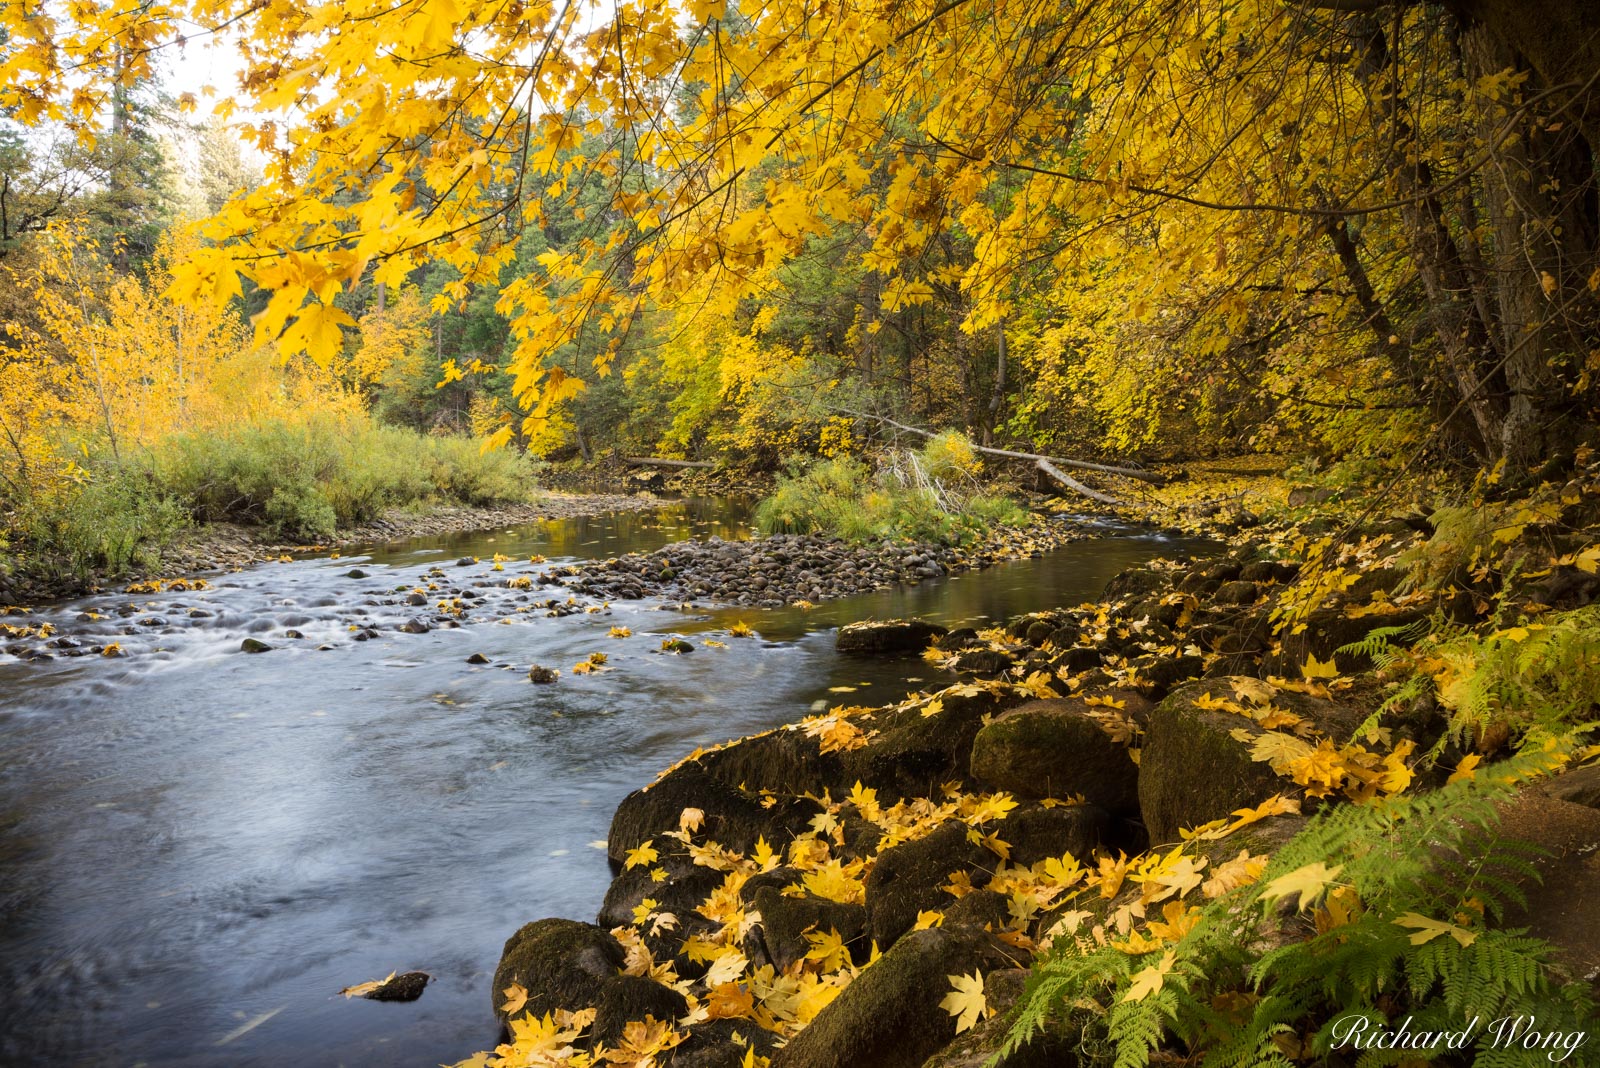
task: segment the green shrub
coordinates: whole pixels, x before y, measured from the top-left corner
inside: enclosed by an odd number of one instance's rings
[[[758,505],[755,523],[766,533],[826,533],[858,543],[890,537],[954,544],[973,542],[994,525],[1025,526],[1032,518],[1011,499],[977,493],[975,452],[963,436],[949,431],[931,440],[920,452],[894,453],[876,473],[857,458],[841,457],[808,463],[791,461],[788,474],[780,478],[773,494]]]
[[[90,468],[86,482],[75,490],[66,490],[48,501],[22,501],[14,520],[23,563],[29,571],[86,576],[95,569],[113,574],[152,564],[159,551],[189,520],[183,503],[158,483],[148,469],[132,464]]]
[[[206,521],[232,521],[265,526],[277,536],[296,540],[329,537],[336,529],[375,520],[388,508],[441,500],[477,506],[527,499],[533,486],[534,465],[522,455],[506,450],[483,453],[475,440],[427,436],[411,430],[324,418],[293,424],[271,422],[244,427],[226,434],[183,435],[167,442],[160,451],[159,470],[176,495],[190,502],[196,518]]]

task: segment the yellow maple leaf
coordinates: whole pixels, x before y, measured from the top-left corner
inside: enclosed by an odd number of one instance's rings
[[[1125,1002],[1140,1002],[1159,991],[1164,984],[1165,976],[1170,973],[1175,961],[1175,951],[1168,950],[1157,964],[1146,967],[1133,975],[1129,988],[1122,999]]]
[[[506,1000],[500,1007],[501,1011],[509,1016],[520,1012],[528,1000],[528,992],[521,984],[513,983],[502,991]]]
[[[631,869],[638,866],[652,864],[659,858],[659,853],[653,846],[653,840],[646,840],[637,847],[627,852],[625,859],[625,869]]]
[[[984,982],[981,972],[976,971],[969,975],[953,975],[947,976],[953,990],[940,1001],[940,1006],[951,1016],[956,1018],[956,1033],[961,1033],[974,1027],[980,1019],[988,1014],[988,1006],[984,990]]]
[[[1312,905],[1327,889],[1343,869],[1342,864],[1331,868],[1321,861],[1305,865],[1270,882],[1262,894],[1263,901],[1273,902],[1293,894],[1298,895],[1299,899],[1297,911],[1303,911]]]
[[[1446,922],[1428,918],[1414,912],[1409,912],[1392,921],[1399,927],[1415,929],[1408,937],[1412,945],[1422,945],[1442,935],[1448,935],[1454,939],[1464,948],[1470,946],[1477,938],[1476,933]]]

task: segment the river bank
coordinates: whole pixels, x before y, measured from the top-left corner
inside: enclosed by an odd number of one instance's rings
[[[391,509],[376,521],[340,529],[333,538],[314,544],[286,542],[272,536],[266,528],[230,523],[207,523],[182,531],[162,549],[156,565],[111,577],[102,573],[45,575],[0,572],[0,604],[32,605],[64,599],[114,584],[135,585],[155,578],[188,579],[296,555],[425,536],[484,530],[511,525],[660,507],[661,499],[644,491],[632,493],[581,493],[547,492],[526,503],[484,507],[443,504],[425,508]]]
[[[664,1063],[685,1068],[974,1068],[1001,1051],[1035,958],[1106,957],[1107,977],[1060,994],[1068,1006],[1003,1066],[1079,1065],[1125,1005],[1148,995],[1125,992],[1141,966],[1156,988],[1203,916],[1238,925],[1238,945],[1312,955],[1328,925],[1277,920],[1270,889],[1306,871],[1296,837],[1348,804],[1424,804],[1433,791],[1497,797],[1516,834],[1542,849],[1503,919],[1549,941],[1553,975],[1592,985],[1600,970],[1600,894],[1570,892],[1600,874],[1600,795],[1592,769],[1571,771],[1511,793],[1469,770],[1482,761],[1515,768],[1516,715],[1463,728],[1459,694],[1419,687],[1398,706],[1392,698],[1407,681],[1389,650],[1432,641],[1470,642],[1518,618],[1581,628],[1600,592],[1593,552],[1600,473],[1592,468],[1542,505],[1512,504],[1381,520],[1333,539],[1328,517],[1253,529],[1223,553],[1193,562],[1159,561],[1118,575],[1096,603],[1031,613],[992,630],[866,623],[840,631],[840,650],[920,657],[947,677],[890,705],[828,707],[779,729],[696,750],[618,807],[606,844],[617,873],[593,924],[550,918],[525,925],[507,940],[490,996],[505,1023],[550,1013],[557,1034],[516,1024],[487,1064],[518,1064],[537,1040],[551,1053],[647,1046]],[[1417,847],[1381,835],[1325,845],[1320,870],[1376,879],[1358,859],[1400,848],[1390,865],[1417,862]],[[1320,1009],[1312,995],[1295,1037],[1311,1049]],[[1228,972],[1197,970],[1190,981],[1229,997]],[[1187,1052],[1155,1031],[1156,1053],[1176,1058]],[[1369,910],[1385,900],[1358,881]],[[1454,571],[1470,552],[1477,570]]]

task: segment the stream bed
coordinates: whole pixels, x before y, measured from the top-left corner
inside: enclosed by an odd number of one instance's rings
[[[832,628],[855,619],[921,615],[954,627],[1095,598],[1115,573],[1150,558],[1203,550],[1211,544],[1116,532],[990,570],[802,607],[680,610],[642,599],[551,618],[529,593],[529,604],[418,634],[396,633],[382,595],[426,585],[432,574],[492,581],[496,553],[509,573],[539,555],[551,566],[651,549],[688,537],[748,538],[748,508],[733,499],[689,499],[651,510],[567,519],[290,560],[212,577],[209,590],[80,598],[26,618],[106,631],[128,654],[29,661],[0,657],[0,1064],[422,1066],[452,1062],[496,1041],[488,983],[504,940],[524,922],[548,915],[592,920],[611,876],[603,847],[612,811],[622,797],[692,749],[799,719],[817,702],[879,705],[953,680],[919,659],[851,661],[834,654]],[[341,987],[415,968],[435,977],[419,1001],[392,1005],[338,997]],[[607,653],[606,671],[576,676],[570,667],[595,651]],[[536,687],[526,677],[532,663],[560,668],[558,683]],[[695,651],[663,654],[662,638],[681,634]],[[369,640],[352,640],[361,618],[385,622]],[[268,642],[271,653],[241,653],[246,636]],[[741,620],[758,633],[742,640],[725,632]]]

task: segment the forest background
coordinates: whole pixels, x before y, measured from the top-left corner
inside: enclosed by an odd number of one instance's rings
[[[481,504],[519,494],[528,457],[658,454],[770,471],[791,458],[860,453],[879,428],[863,412],[1051,453],[1147,462],[1258,450],[1295,453],[1308,468],[1367,483],[1415,463],[1464,476],[1495,468],[1521,484],[1590,433],[1600,355],[1594,15],[1575,4],[1309,2],[1119,3],[772,4],[745,13],[722,4],[477,7],[434,1],[413,11],[300,3],[269,19],[229,5],[115,6],[58,17],[14,2],[5,8],[0,264],[6,279],[0,352],[0,483],[10,552],[116,569],[190,519],[242,518],[308,541],[397,504],[446,495]],[[237,23],[239,89],[165,95],[161,58]],[[453,436],[472,435],[512,449],[480,455]]]

